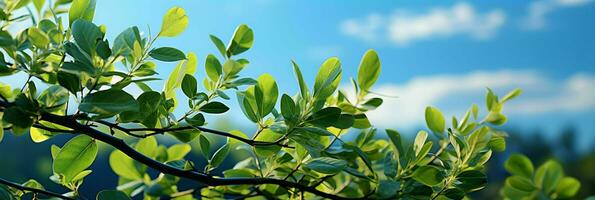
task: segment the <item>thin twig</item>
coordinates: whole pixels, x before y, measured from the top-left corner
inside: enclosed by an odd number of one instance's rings
[[[75,200],[75,198],[68,197],[63,195],[42,189],[23,186],[19,184],[0,178],[0,184],[6,185],[17,189],[23,191],[30,191],[34,193],[41,194],[48,196],[55,197],[68,200]]]

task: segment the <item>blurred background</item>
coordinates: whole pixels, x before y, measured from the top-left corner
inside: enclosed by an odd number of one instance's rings
[[[461,116],[473,102],[483,107],[485,90],[488,86],[501,95],[513,88],[521,88],[524,92],[520,97],[508,103],[504,110],[510,120],[502,129],[510,134],[506,152],[495,154],[488,166],[489,187],[474,195],[483,199],[497,198],[501,182],[507,174],[502,166],[509,154],[516,152],[527,154],[537,165],[548,159],[553,158],[563,163],[567,174],[579,179],[582,185],[578,200],[595,193],[595,126],[595,2],[588,0],[488,1],[414,1],[327,1],[317,2],[260,0],[246,1],[197,1],[169,0],[152,1],[134,0],[100,0],[97,4],[94,23],[107,25],[108,38],[112,39],[124,29],[136,25],[147,34],[159,30],[163,14],[172,6],[183,6],[189,17],[189,26],[181,36],[174,38],[163,38],[157,41],[156,46],[173,46],[185,51],[194,51],[199,57],[199,63],[203,63],[207,54],[218,52],[208,39],[211,33],[227,42],[236,26],[243,23],[253,28],[255,33],[255,42],[251,50],[243,54],[252,63],[241,73],[245,76],[256,77],[263,73],[270,73],[276,78],[280,90],[294,95],[298,89],[289,61],[294,60],[301,66],[307,82],[312,83],[319,66],[327,57],[338,56],[343,64],[343,89],[350,90],[349,77],[355,77],[360,58],[367,49],[377,49],[382,61],[382,72],[373,92],[388,95],[382,107],[369,115],[372,124],[379,128],[394,128],[405,134],[412,135],[424,127],[424,108],[429,105],[437,106],[448,116]],[[49,189],[64,190],[49,181],[51,170],[50,144],[62,145],[71,135],[61,135],[37,145],[26,135],[18,137],[7,133],[0,146],[0,177],[17,181],[35,178]],[[111,149],[102,145],[102,152],[92,167],[93,171],[82,188],[83,193],[95,193],[103,188],[115,188],[117,178],[109,167],[107,156]],[[230,113],[210,119],[210,127],[226,130],[239,129],[250,134],[254,129],[232,98]],[[175,63],[159,63],[157,70],[161,78],[166,79]],[[22,79],[1,79],[14,86],[22,86]],[[202,162],[198,152],[193,152],[190,157],[198,163]],[[201,64],[196,75],[200,81],[205,74]],[[164,82],[156,81],[151,86],[161,88]],[[168,137],[162,137],[163,142],[175,142]]]

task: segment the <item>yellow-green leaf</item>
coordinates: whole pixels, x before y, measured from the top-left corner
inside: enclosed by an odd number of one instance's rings
[[[173,37],[177,36],[183,32],[187,26],[188,24],[188,18],[185,12],[185,10],[180,7],[174,7],[170,9],[169,9],[165,16],[164,16],[159,36],[169,37]]]

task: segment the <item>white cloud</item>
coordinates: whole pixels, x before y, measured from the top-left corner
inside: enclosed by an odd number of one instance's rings
[[[583,74],[576,74],[565,80],[555,80],[534,71],[505,70],[501,71],[482,71],[459,75],[437,75],[416,77],[403,84],[388,84],[380,85],[375,89],[376,93],[398,96],[398,98],[383,98],[385,101],[381,108],[368,114],[372,123],[384,127],[406,127],[411,128],[424,124],[424,107],[431,105],[439,107],[449,119],[453,115],[460,117],[472,103],[478,104],[480,108],[484,107],[484,96],[486,87],[492,88],[500,95],[514,88],[520,88],[524,90],[524,94],[519,98],[509,102],[505,108],[505,114],[526,115],[534,115],[552,112],[571,112],[589,109],[595,109],[595,75]]]
[[[523,19],[522,27],[529,30],[538,30],[544,28],[546,24],[546,16],[551,13],[563,8],[575,7],[585,5],[593,1],[591,0],[542,0],[540,1],[535,1],[530,4],[528,8],[528,13],[524,20]]]
[[[371,14],[363,19],[350,19],[343,22],[340,27],[343,34],[370,42],[389,41],[399,46],[403,46],[415,41],[438,37],[445,37],[457,35],[463,35],[480,40],[491,38],[506,21],[506,16],[504,12],[498,9],[483,13],[478,12],[473,6],[467,3],[458,3],[450,7],[446,8],[442,7],[436,7],[425,13],[415,13],[404,10],[398,10],[391,15],[387,16],[383,16],[379,14]]]

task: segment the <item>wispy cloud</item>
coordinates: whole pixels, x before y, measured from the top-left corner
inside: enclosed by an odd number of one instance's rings
[[[399,98],[384,98],[385,102],[379,110],[372,111],[369,115],[372,122],[383,127],[412,127],[424,124],[424,110],[426,106],[431,105],[437,106],[442,109],[446,116],[461,115],[473,102],[483,107],[485,87],[489,87],[501,93],[514,88],[520,88],[524,90],[524,95],[504,107],[507,114],[524,115],[534,115],[552,112],[573,112],[582,110],[595,109],[595,74],[588,74],[578,73],[564,80],[556,80],[535,71],[503,70],[501,71],[482,71],[459,75],[436,75],[416,77],[403,84],[387,84],[381,85],[375,89],[378,93],[395,95]]]
[[[371,14],[362,19],[350,19],[343,22],[340,27],[342,34],[370,42],[376,42],[389,41],[399,46],[403,46],[416,41],[439,37],[446,37],[458,35],[468,36],[474,39],[481,40],[491,38],[504,24],[506,20],[506,16],[503,11],[496,9],[483,13],[476,10],[471,4],[465,3],[458,3],[450,7],[435,7],[425,13],[417,13],[405,10],[397,10],[392,15]]]
[[[543,28],[547,25],[546,19],[547,15],[560,9],[580,6],[585,5],[592,2],[592,0],[542,0],[540,1],[535,1],[530,4],[528,8],[527,15],[523,21],[522,26],[524,29],[531,30],[538,30]]]

